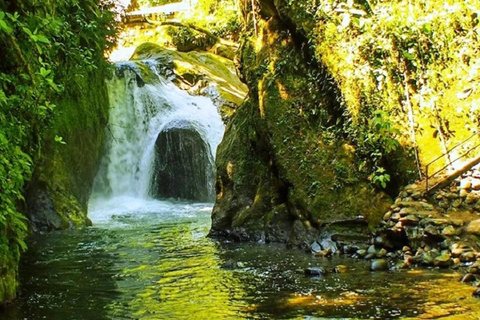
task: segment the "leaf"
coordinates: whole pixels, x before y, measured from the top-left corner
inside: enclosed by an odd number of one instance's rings
[[[55,142],[57,142],[61,144],[67,144],[65,143],[67,142],[63,141],[63,137],[56,135],[55,138]]]
[[[43,35],[39,35],[36,37],[36,41],[47,44],[50,44],[50,40],[45,36]]]
[[[46,70],[45,68],[41,67],[40,70],[40,75],[45,78],[51,73],[51,70]]]
[[[0,29],[2,29],[8,33],[9,34],[13,32],[13,29],[7,25],[5,21],[4,20],[0,20]]]

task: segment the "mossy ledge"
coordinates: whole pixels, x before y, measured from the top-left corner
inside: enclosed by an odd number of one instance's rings
[[[224,138],[217,151],[217,197],[212,216],[211,236],[223,236],[238,240],[286,242],[293,246],[305,247],[324,235],[339,232],[335,226],[352,224],[361,226],[358,236],[362,238],[369,227],[378,223],[391,202],[391,197],[373,186],[368,180],[368,173],[359,169],[359,160],[355,152],[355,145],[337,128],[348,119],[342,105],[338,102],[340,98],[339,90],[324,67],[312,58],[301,44],[304,40],[291,22],[279,17],[273,5],[262,2],[261,18],[255,22],[257,33],[245,36],[240,50],[241,72],[249,90],[249,98],[238,110],[228,125]],[[409,159],[404,162],[410,164]]]

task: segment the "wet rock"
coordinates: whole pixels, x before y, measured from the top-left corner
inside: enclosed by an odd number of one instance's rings
[[[471,246],[470,248],[467,244],[459,242],[456,242],[449,246],[449,250],[451,251],[452,255],[452,256],[457,257],[467,252],[472,251]]]
[[[455,228],[452,226],[450,225],[446,227],[442,230],[442,235],[447,236],[453,236],[457,234],[457,232]]]
[[[419,220],[419,219],[416,215],[410,214],[406,216],[399,219],[400,222],[404,225],[413,225],[413,226],[418,224]]]
[[[470,262],[475,260],[476,258],[476,256],[474,252],[472,251],[468,252],[465,252],[460,255],[460,261],[463,262]]]
[[[464,189],[461,189],[459,192],[459,196],[460,198],[464,198],[468,195],[468,191]],[[453,202],[452,205],[453,207]],[[458,200],[460,200],[459,198]]]
[[[373,271],[383,271],[388,270],[389,267],[388,264],[387,260],[383,259],[375,259],[371,261],[370,270]]]
[[[460,182],[459,188],[462,189],[470,189],[472,187],[472,183],[470,179],[462,179]]]
[[[474,274],[479,275],[480,273],[480,266],[478,262],[475,263],[468,268],[468,272]]]
[[[469,192],[465,199],[465,203],[469,205],[470,205],[478,201],[480,197],[479,196],[477,193],[471,192],[470,194]]]
[[[334,274],[335,273],[344,273],[348,272],[349,269],[348,266],[344,265],[339,265],[337,266],[333,269]]]
[[[453,201],[452,200],[451,207],[454,208],[459,208],[462,204],[463,203],[462,199],[457,199]],[[463,191],[467,192],[464,190],[463,190]]]
[[[356,255],[361,258],[365,257],[367,253],[367,250],[363,249],[360,249],[356,251]]]
[[[377,252],[377,251],[374,245],[372,245],[368,247],[367,252],[368,253],[372,254],[376,254]]]
[[[480,235],[480,219],[479,219],[471,221],[468,225],[467,224],[466,231],[467,233],[476,235]]]
[[[429,252],[425,252],[421,254],[420,261],[421,264],[427,266],[432,266],[434,263],[434,258],[433,258],[431,253]]]
[[[322,248],[319,243],[315,241],[315,242],[312,243],[310,247],[311,252],[314,253],[314,254],[319,252],[322,251]]]
[[[344,245],[342,248],[342,253],[345,254],[352,254],[356,253],[359,248],[356,246],[348,245]]]
[[[214,181],[215,173],[213,163],[213,159],[209,145],[203,139],[199,132],[187,121],[173,124],[160,132],[155,143],[155,155],[152,184],[152,195],[156,198],[160,199],[165,198],[177,198],[202,201],[212,201],[215,197],[215,191],[211,185],[211,181]]]
[[[325,250],[330,250],[331,253],[334,254],[338,252],[338,249],[336,243],[329,238],[328,238],[321,240],[321,247]]]
[[[480,288],[475,288],[477,289],[473,292],[472,296],[476,298],[480,298]]]
[[[311,267],[304,269],[305,276],[312,277],[320,277],[325,275],[326,273],[324,268],[320,267]]]
[[[314,255],[318,257],[327,257],[332,255],[332,252],[330,248],[326,248],[328,249],[325,249],[321,251],[315,253]]]
[[[379,250],[376,255],[378,258],[382,258],[386,256],[388,252],[387,251],[387,250],[383,248]]]
[[[450,254],[445,252],[438,256],[434,258],[433,262],[434,266],[444,268],[450,267],[453,263],[453,261]]]
[[[393,211],[389,211],[383,216],[383,220],[386,221],[390,219],[393,213]]]
[[[413,192],[411,196],[414,200],[418,200],[422,198],[423,194],[421,192],[417,191],[415,192]]]
[[[236,261],[232,259],[228,259],[223,263],[221,267],[224,269],[235,269],[239,266],[238,265]]]
[[[480,179],[476,178],[472,178],[471,181],[472,184],[471,187],[473,190],[480,190]]]

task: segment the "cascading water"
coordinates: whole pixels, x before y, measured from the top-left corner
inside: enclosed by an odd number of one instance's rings
[[[120,199],[129,199],[129,203],[148,200],[162,196],[202,201],[213,200],[213,162],[216,149],[223,136],[224,126],[216,107],[209,98],[201,96],[193,96],[175,86],[171,81],[160,76],[157,61],[118,62],[114,78],[109,81],[110,114],[109,118],[107,150],[96,178],[90,206],[92,212],[107,201],[118,203]],[[176,178],[192,188],[208,189],[203,192],[184,193],[166,192],[158,194],[158,189],[169,190],[168,183],[173,184]],[[172,132],[187,129],[198,138],[193,141],[172,141]],[[206,167],[192,169],[184,167],[177,170],[171,169],[172,161],[178,166],[188,166],[196,163]],[[177,160],[169,158],[169,153],[184,152]],[[169,137],[169,141],[163,143],[164,150],[159,149],[162,143],[157,142]],[[160,159],[170,159],[169,167]],[[198,149],[202,154],[194,154],[193,149]],[[163,177],[170,177],[170,181],[161,181]],[[205,158],[203,162],[193,161],[199,158]],[[188,157],[193,157],[192,161],[183,161]],[[192,148],[199,144],[204,148]],[[179,176],[185,171],[187,176]],[[195,178],[199,181],[190,181]]]

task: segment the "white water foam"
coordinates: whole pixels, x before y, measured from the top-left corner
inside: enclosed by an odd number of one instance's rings
[[[110,105],[108,132],[109,139],[107,151],[103,158],[101,167],[96,179],[94,189],[89,206],[90,210],[90,217],[94,222],[101,221],[121,212],[135,212],[139,214],[146,212],[172,210],[173,203],[149,199],[149,192],[155,152],[155,143],[159,133],[163,130],[187,123],[193,126],[210,148],[212,161],[224,132],[224,125],[217,109],[209,97],[193,96],[175,86],[174,84],[158,75],[156,61],[143,61],[141,62],[125,62],[117,63],[117,76],[108,82]],[[149,69],[158,78],[152,83],[140,83],[138,79],[141,74],[138,63]]]

